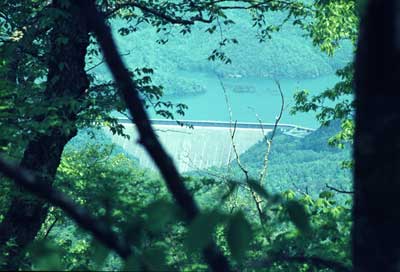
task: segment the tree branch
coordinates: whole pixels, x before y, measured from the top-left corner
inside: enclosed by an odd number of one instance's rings
[[[104,57],[103,59],[96,64],[95,64],[92,66],[86,69],[86,72],[90,72],[89,71],[94,69],[101,65],[105,62]],[[130,55],[131,52],[129,51],[125,52],[127,53],[121,54],[121,56],[125,56]]]
[[[0,171],[6,176],[12,179],[19,185],[31,193],[39,197],[44,199],[49,203],[60,208],[81,227],[93,235],[93,236],[107,247],[115,251],[121,258],[126,259],[132,253],[129,245],[117,236],[117,235],[108,225],[91,215],[87,209],[78,205],[71,199],[64,194],[50,186],[44,184],[40,184],[33,175],[26,170],[11,164],[0,158]]]
[[[284,95],[279,82],[278,80],[274,80],[277,85],[281,98],[281,106],[280,111],[277,117],[276,117],[274,126],[270,137],[266,139],[267,147],[267,149],[264,158],[263,167],[261,171],[260,172],[259,183],[262,184],[265,177],[267,173],[268,168],[269,156],[271,149],[272,142],[276,133],[277,128],[280,121],[282,117],[285,105],[285,102]],[[260,124],[262,128],[261,121],[259,119],[260,123]]]
[[[161,11],[139,3],[135,1],[130,1],[132,2],[123,3],[116,6],[111,10],[106,12],[105,16],[108,17],[119,11],[121,9],[131,7],[138,8],[144,12],[144,13],[148,13],[153,15],[154,16],[166,21],[172,24],[188,25],[192,25],[196,22],[210,23],[214,20],[213,19],[212,17],[208,18],[205,18],[201,16],[201,14],[194,16],[189,19],[185,19],[181,17],[177,17],[171,16]]]
[[[228,95],[224,84],[222,80],[219,75],[217,75],[219,82],[224,93],[225,98],[229,113],[230,121],[230,130],[229,128],[231,138],[231,142],[232,146],[236,159],[236,161],[241,171],[244,173],[245,177],[246,184],[247,184],[254,202],[255,203],[261,225],[264,225],[264,218],[265,218],[263,210],[261,205],[262,201],[261,197],[253,190],[251,186],[249,186],[250,183],[249,172],[246,168],[242,163],[240,159],[240,154],[238,153],[234,138],[235,136],[237,121],[235,121],[234,126],[232,131],[232,126],[233,118],[232,109],[230,105]]]
[[[58,218],[57,215],[55,219],[46,231],[44,236],[43,239],[46,239],[50,233],[51,231],[59,220],[59,216]]]
[[[105,22],[104,17],[97,11],[94,0],[89,1],[75,0],[73,2],[80,7],[82,12],[81,16],[86,19],[88,23],[95,35],[102,49],[103,55],[119,88],[121,96],[125,102],[130,113],[134,120],[139,132],[140,142],[145,148],[159,169],[164,179],[169,190],[185,214],[188,222],[192,222],[199,213],[199,209],[192,196],[185,186],[182,179],[170,157],[163,148],[151,126],[149,118],[140,98],[138,87],[132,79],[130,74],[122,60],[118,52],[109,27]],[[217,248],[213,241],[203,251],[203,255],[210,268],[215,271],[230,271],[229,263],[226,258]]]
[[[331,186],[328,184],[326,184],[326,187],[331,190],[339,193],[346,194],[354,194],[354,191],[350,191],[339,189],[336,188]]]

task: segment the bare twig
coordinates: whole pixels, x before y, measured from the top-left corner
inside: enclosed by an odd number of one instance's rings
[[[215,173],[207,169],[202,169],[196,166],[193,161],[190,157],[189,154],[185,154],[185,157],[189,162],[185,164],[193,168],[196,172],[200,172],[204,174],[206,176],[210,176],[219,180],[220,180],[229,185],[233,182],[231,181],[233,180],[229,179],[229,175],[224,175],[217,172],[215,172]],[[242,183],[237,183],[237,186],[248,190],[250,189]]]
[[[118,52],[109,27],[105,22],[102,15],[96,9],[95,1],[89,1],[74,0],[73,2],[82,9],[82,17],[86,19],[90,27],[94,33],[102,49],[103,55],[119,88],[121,96],[125,102],[130,113],[134,120],[139,132],[140,138],[140,142],[145,148],[159,169],[164,179],[169,190],[179,206],[184,212],[188,221],[193,221],[200,212],[198,207],[192,196],[185,186],[179,173],[171,158],[164,149],[151,126],[149,118],[140,99],[138,86],[134,83],[129,73]],[[203,255],[210,268],[215,271],[230,271],[229,263],[226,258],[217,248],[213,241],[203,251]]]
[[[230,120],[230,129],[231,141],[233,150],[236,157],[236,161],[239,167],[244,174],[245,176],[246,184],[249,184],[250,180],[249,176],[249,172],[245,167],[240,160],[240,156],[237,150],[237,149],[234,138],[235,136],[237,121],[235,121],[234,125],[232,130],[232,116],[233,116],[231,107],[229,101],[228,95],[224,84],[222,80],[218,74],[217,76],[220,84],[225,96],[226,103],[228,108]],[[261,202],[262,204],[262,199],[249,185],[250,192],[255,203],[256,207],[259,217],[260,222],[263,226],[264,219],[265,217],[262,209]]]
[[[233,150],[237,161],[240,168],[245,175],[246,177],[246,181],[248,181],[248,172],[243,166],[240,161],[240,158],[236,148],[236,145],[234,139],[236,131],[237,120],[235,121],[233,129],[232,130],[233,116],[232,110],[226,90],[221,78],[220,78],[218,74],[217,73],[217,78],[218,78],[222,89],[224,93],[226,104],[228,108],[229,118],[229,130],[231,139],[232,147]],[[230,209],[230,213],[233,213],[237,206],[237,199],[238,195],[237,190],[235,194],[233,197],[232,201],[232,205]],[[230,161],[231,163],[232,154],[231,149],[229,152],[227,170],[228,176],[230,175],[231,171],[231,166]],[[222,31],[220,27],[221,35],[221,39],[222,37]],[[229,189],[229,185],[228,183],[228,187]]]
[[[37,196],[44,199],[49,203],[60,208],[81,227],[93,235],[97,239],[107,247],[115,251],[121,258],[126,259],[131,253],[130,246],[124,240],[120,239],[117,235],[108,225],[91,215],[89,211],[73,202],[74,201],[51,186],[39,183],[34,176],[24,169],[11,164],[0,158],[0,171],[6,176],[12,179],[19,185],[28,191]]]
[[[285,101],[283,92],[281,88],[280,82],[277,80],[275,80],[275,82],[277,85],[278,89],[280,93],[281,99],[281,108],[279,114],[276,118],[274,128],[271,135],[270,140],[272,141],[275,135],[277,127],[282,117],[285,105]]]
[[[263,123],[260,117],[253,107],[249,106],[247,107],[252,110],[253,110],[253,111],[255,114],[256,118],[260,125],[261,130],[264,140],[266,141],[268,140],[267,136],[267,132],[266,134],[264,128]]]
[[[300,193],[306,196],[309,195],[308,188],[306,185],[305,190],[302,190],[296,183],[292,183],[295,189]]]
[[[269,154],[270,156],[271,147],[274,136],[275,136],[278,125],[282,117],[285,105],[284,95],[279,82],[278,80],[274,80],[277,85],[281,98],[281,106],[280,111],[277,117],[276,116],[274,127],[269,138],[266,139],[267,146],[267,150],[264,157],[264,161],[262,170],[260,172],[259,182],[262,184],[264,180],[267,173],[268,168]]]
[[[331,190],[339,193],[346,194],[354,194],[354,191],[350,191],[334,188],[336,187],[331,186],[328,184],[326,184],[326,187]]]
[[[104,57],[103,59],[96,64],[95,64],[92,66],[86,69],[86,72],[88,72],[96,68],[101,65],[105,62]],[[121,54],[121,56],[125,56],[130,55],[131,52],[129,50],[128,52]]]
[[[243,165],[240,160],[240,158],[234,139],[236,131],[237,120],[236,119],[234,123],[233,120],[233,116],[232,109],[230,105],[229,98],[224,84],[222,80],[218,74],[217,76],[219,82],[224,93],[226,104],[228,108],[229,118],[230,127],[229,128],[233,150],[235,154],[237,162],[240,168],[245,175],[247,181],[249,180],[248,171]]]
[[[59,220],[59,217],[56,216],[55,220],[54,220],[47,230],[43,238],[44,239],[46,239],[51,231]]]
[[[110,159],[113,154],[115,146],[115,144],[112,144],[110,150],[109,148],[108,153],[104,158],[96,157],[88,166],[88,168],[92,168],[96,166],[96,164],[100,164],[106,162]],[[88,148],[88,145],[87,146]]]

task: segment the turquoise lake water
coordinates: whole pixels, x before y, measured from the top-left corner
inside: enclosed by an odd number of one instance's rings
[[[276,84],[274,80],[255,78],[224,78],[222,81],[226,89],[232,112],[233,121],[244,122],[258,122],[256,113],[264,123],[273,123],[280,110],[281,104],[281,98]],[[229,112],[224,93],[217,76],[207,74],[189,73],[187,77],[196,77],[196,81],[206,87],[207,92],[196,96],[164,98],[164,100],[168,100],[175,103],[184,103],[189,107],[184,117],[178,116],[175,118],[185,120],[206,120],[229,121]],[[280,123],[288,123],[315,128],[319,126],[314,113],[299,113],[295,115],[289,115],[290,108],[293,106],[293,94],[299,90],[306,89],[313,93],[317,93],[333,86],[338,80],[337,76],[332,75],[309,79],[301,80],[287,79],[279,80],[285,99],[285,109]],[[236,86],[245,86],[250,88],[254,92],[248,93],[238,93],[231,90]],[[161,118],[152,112],[150,112],[151,118]]]

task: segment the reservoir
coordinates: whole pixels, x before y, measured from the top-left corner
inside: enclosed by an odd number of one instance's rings
[[[222,78],[221,80],[225,88],[228,99],[232,112],[232,120],[240,122],[258,122],[273,123],[281,108],[281,97],[276,83],[274,80],[262,78]],[[186,73],[187,78],[193,78],[200,84],[206,88],[207,92],[196,95],[188,96],[164,97],[163,101],[170,101],[174,103],[181,103],[185,104],[189,107],[184,116],[175,115],[175,118],[181,120],[203,120],[226,121],[230,120],[228,108],[224,92],[219,79],[216,75],[201,73],[192,73]],[[294,79],[286,79],[278,80],[285,98],[285,103],[284,112],[281,121],[282,123],[293,124],[306,127],[317,128],[319,125],[313,112],[307,113],[298,113],[294,115],[289,114],[291,108],[294,104],[293,95],[298,91],[306,89],[312,94],[318,93],[333,86],[340,79],[335,75],[330,75],[311,79],[298,80]],[[153,112],[155,111],[149,111],[151,118],[156,119],[161,118]],[[240,88],[248,90],[248,92],[234,92]]]

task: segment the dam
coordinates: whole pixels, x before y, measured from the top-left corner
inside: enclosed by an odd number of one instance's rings
[[[269,123],[245,123],[239,122],[235,123],[205,120],[192,120],[178,121],[170,120],[154,119],[151,120],[153,128],[162,144],[174,161],[178,169],[181,173],[190,171],[203,170],[212,167],[221,167],[226,165],[236,158],[232,143],[232,132],[234,132],[234,142],[238,155],[242,154],[253,145],[264,138],[267,134],[273,130],[275,124]],[[125,133],[129,135],[131,139],[127,139],[121,136],[113,135],[107,130],[104,130],[111,138],[114,143],[122,147],[124,150],[138,159],[141,166],[155,170],[156,168],[154,164],[142,146],[138,142],[138,132],[135,125],[128,119],[119,119],[119,123],[123,124],[125,128]],[[279,124],[277,128],[286,134],[295,137],[303,137],[311,133],[314,129],[287,124]]]

